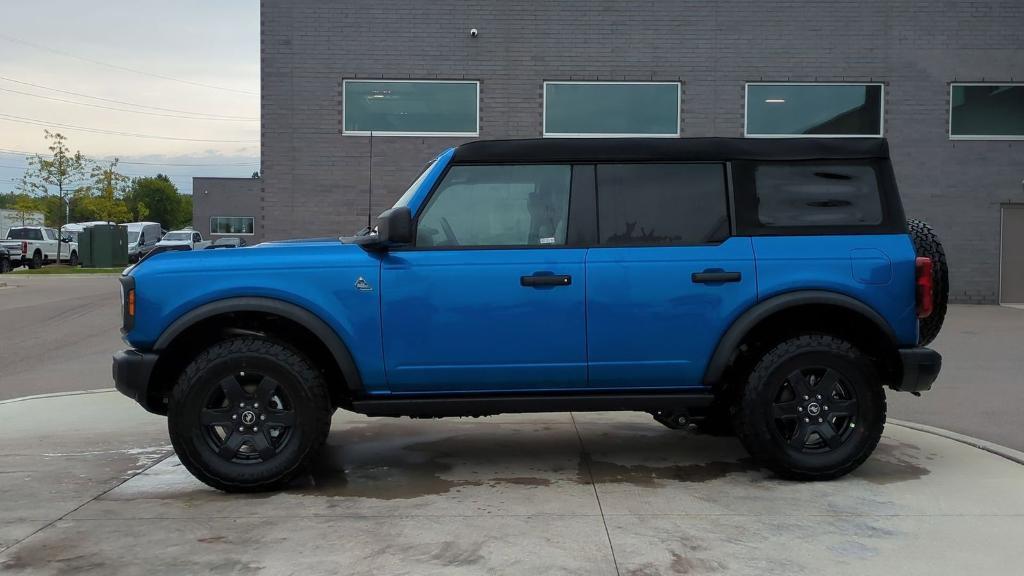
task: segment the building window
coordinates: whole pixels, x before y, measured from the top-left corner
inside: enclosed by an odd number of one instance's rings
[[[1024,139],[1024,84],[956,83],[950,85],[950,139],[958,139],[1015,140]]]
[[[231,217],[215,216],[210,218],[210,234],[252,235],[254,232],[254,217]]]
[[[634,137],[649,136],[678,137],[680,131],[681,85],[677,82],[544,82],[543,135],[547,137]]]
[[[477,136],[479,132],[479,81],[352,80],[343,81],[343,133],[355,135],[378,135],[405,136]]]
[[[881,137],[883,133],[883,84],[872,84],[747,83],[746,88],[746,104],[745,135],[749,137]]]
[[[722,242],[729,234],[724,165],[711,163],[676,164],[671,163],[646,164],[597,164],[598,220],[600,243],[604,245],[694,245]]]

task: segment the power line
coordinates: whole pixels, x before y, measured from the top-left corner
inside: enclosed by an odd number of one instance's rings
[[[8,41],[21,44],[41,50],[80,60],[94,64],[120,70],[157,78],[205,88],[256,96],[257,93],[249,91],[202,83],[149,72],[89,58],[34,43],[2,34],[0,34],[0,38],[4,39]]]
[[[219,167],[242,166],[252,166],[259,165],[260,161],[246,162],[220,163],[184,163],[162,162],[129,161],[118,159],[118,164],[135,165],[170,166],[179,167]],[[0,154],[7,154],[28,156],[45,155],[47,153],[40,153],[0,148]],[[115,158],[103,158],[98,161],[111,161]]]
[[[206,116],[225,119],[255,121],[259,118],[214,114],[152,106],[90,95],[61,89],[34,83],[18,80],[4,76],[0,76],[0,80],[74,96],[100,101],[160,111],[184,114],[198,116]]]
[[[258,140],[238,140],[185,138],[116,131],[90,127],[85,127],[51,122],[35,119],[5,114],[0,114],[0,120],[44,127],[55,127],[92,133],[152,139],[198,142],[225,143],[254,143]]]
[[[219,118],[190,116],[133,110],[80,102],[59,98],[41,95],[15,90],[0,87],[0,91],[18,94],[48,100],[101,109],[160,117],[208,121],[254,122],[255,119],[240,120],[225,118]]]

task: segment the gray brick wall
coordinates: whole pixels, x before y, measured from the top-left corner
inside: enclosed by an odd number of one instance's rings
[[[880,81],[886,83],[885,124],[908,215],[932,221],[945,241],[952,270],[953,300],[964,302],[994,302],[998,292],[999,203],[1024,200],[1024,142],[952,142],[948,137],[948,82],[1024,80],[1024,3],[1019,0],[970,1],[840,0],[765,2],[761,0],[652,0],[446,1],[427,4],[405,0],[262,0],[262,221],[267,239],[352,232],[367,223],[368,138],[340,135],[340,86],[342,78],[467,78],[481,81],[481,138],[541,136],[541,88],[543,80],[678,80],[683,82],[682,136],[743,136],[745,81]],[[375,137],[372,215],[388,207],[435,153],[462,140],[443,138]],[[479,28],[479,38],[469,38],[469,29]]]
[[[249,178],[194,177],[193,182],[193,226],[206,240],[228,237],[240,237],[249,245],[261,242],[264,238],[259,198],[261,194],[261,180]],[[210,220],[211,216],[240,217],[254,217],[253,236],[223,234],[211,235]]]

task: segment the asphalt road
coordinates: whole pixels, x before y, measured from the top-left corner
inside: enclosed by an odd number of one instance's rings
[[[4,274],[0,281],[8,285],[0,291],[0,399],[47,393],[111,387],[111,357],[114,352],[124,347],[119,334],[119,288],[116,276],[22,276],[18,274]]]
[[[14,274],[0,277],[9,287],[0,289],[0,393],[0,399],[55,392],[111,387],[110,356],[124,345],[119,338],[119,291],[115,277],[71,277],[21,276]],[[944,355],[944,369],[933,390],[918,398],[905,393],[888,392],[890,417],[944,428],[1001,444],[1019,450],[1024,450],[1024,330],[1024,310],[993,306],[952,306],[942,332],[933,346]]]

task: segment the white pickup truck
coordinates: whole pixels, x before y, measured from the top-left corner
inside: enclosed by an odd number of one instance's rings
[[[60,260],[76,267],[79,262],[78,243],[73,241],[68,242],[69,238],[61,238],[56,229],[38,226],[22,226],[9,228],[6,240],[0,240],[0,246],[7,248],[9,253],[20,253],[18,260],[11,258],[11,264],[14,268],[24,264],[31,269],[36,269],[46,264],[58,261],[58,246],[60,251]]]
[[[156,248],[188,246],[193,250],[203,250],[212,243],[204,240],[202,236],[198,231],[188,229],[178,230],[169,232],[162,237],[160,241],[156,244]]]

